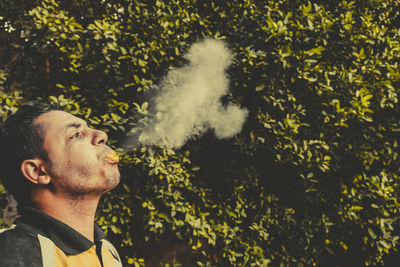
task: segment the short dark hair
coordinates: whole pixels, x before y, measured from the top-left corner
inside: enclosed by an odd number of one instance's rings
[[[42,114],[55,110],[62,110],[59,106],[54,104],[50,104],[42,101],[32,101],[23,105],[3,123],[0,127],[0,180],[6,188],[13,196],[17,202],[21,204],[30,202],[31,196],[29,181],[24,177],[21,171],[21,163],[25,160],[31,158],[39,157],[48,161],[48,156],[46,151],[43,146],[45,134],[45,130],[41,124],[34,122]]]

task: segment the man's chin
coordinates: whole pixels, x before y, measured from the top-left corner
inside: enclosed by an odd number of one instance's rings
[[[120,180],[120,175],[119,171],[116,173],[114,173],[108,176],[107,182],[107,186],[108,190],[106,191],[109,191],[116,187],[119,184]]]

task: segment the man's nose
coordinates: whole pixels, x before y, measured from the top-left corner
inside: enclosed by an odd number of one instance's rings
[[[92,140],[93,145],[97,145],[104,144],[107,142],[108,138],[107,134],[104,132],[100,130],[93,130],[94,132],[94,136]]]

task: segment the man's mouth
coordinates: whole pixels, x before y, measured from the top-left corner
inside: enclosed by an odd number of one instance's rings
[[[105,158],[108,162],[113,163],[118,163],[119,161],[119,157],[114,151],[110,151],[108,154],[106,154]]]

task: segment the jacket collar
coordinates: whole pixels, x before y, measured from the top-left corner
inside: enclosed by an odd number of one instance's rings
[[[48,238],[54,242],[56,246],[60,248],[66,255],[77,255],[87,250],[107,237],[97,224],[95,224],[94,235],[94,243],[81,234],[66,224],[50,216],[35,208],[29,207],[22,207],[18,209],[21,216],[13,223],[17,224],[16,228],[34,234],[39,234]]]

